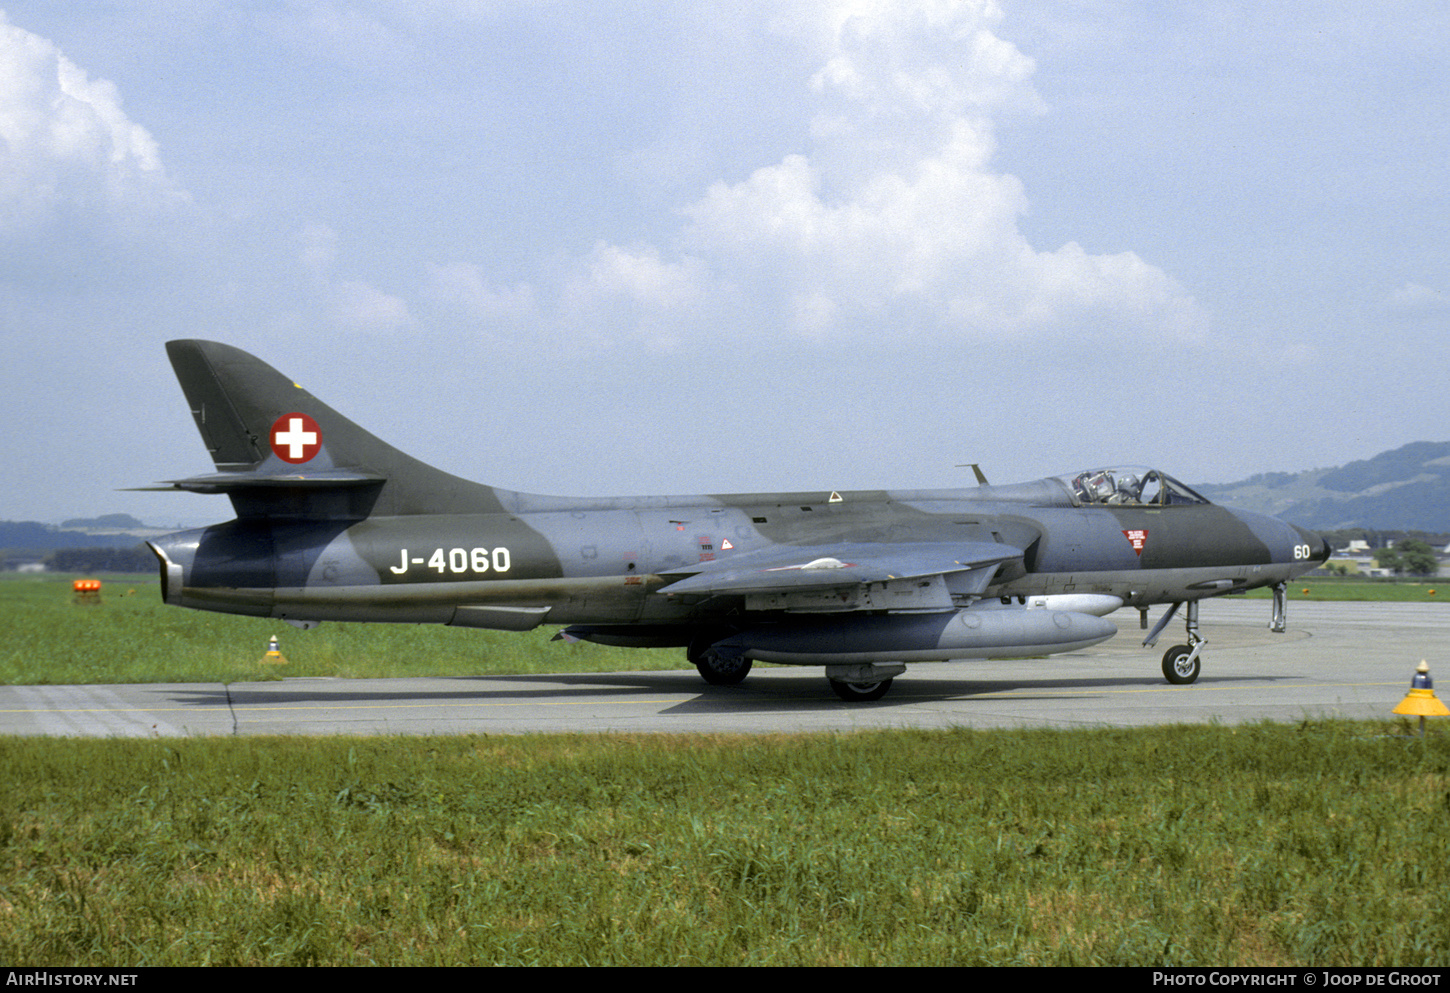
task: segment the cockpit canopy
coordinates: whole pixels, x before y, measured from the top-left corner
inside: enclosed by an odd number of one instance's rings
[[[1118,505],[1123,506],[1158,506],[1202,504],[1211,503],[1207,499],[1176,479],[1155,469],[1139,466],[1123,466],[1088,470],[1080,473],[1054,477],[1066,486],[1076,506]]]

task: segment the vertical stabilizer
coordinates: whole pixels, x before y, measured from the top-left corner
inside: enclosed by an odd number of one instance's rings
[[[241,517],[327,518],[444,513],[483,513],[500,511],[511,494],[440,471],[392,447],[312,396],[305,389],[257,358],[226,344],[196,340],[180,340],[167,343],[168,354],[203,440],[219,473],[171,483],[174,488],[229,494]]]

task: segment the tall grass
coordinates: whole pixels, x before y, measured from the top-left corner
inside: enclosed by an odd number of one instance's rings
[[[0,750],[0,961],[15,964],[616,964],[1447,965],[1450,950],[1450,741],[1391,737],[1384,726],[1326,723],[1124,730],[897,732],[775,737],[678,736],[112,741],[8,739]]]

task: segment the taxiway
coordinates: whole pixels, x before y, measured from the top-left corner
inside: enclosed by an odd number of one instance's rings
[[[1205,648],[1203,674],[1194,685],[1179,688],[1162,681],[1158,658],[1183,632],[1174,621],[1153,651],[1142,647],[1136,611],[1118,611],[1119,636],[1086,652],[1043,659],[912,665],[880,702],[843,704],[830,691],[819,668],[757,668],[742,685],[710,687],[692,670],[459,678],[348,679],[299,678],[247,683],[0,687],[0,735],[131,737],[302,734],[744,733],[756,734],[914,727],[1129,726],[1175,723],[1290,721],[1327,717],[1386,718],[1408,689],[1415,665],[1423,658],[1442,679],[1441,699],[1450,698],[1450,607],[1445,604],[1295,603],[1290,606],[1288,633],[1269,632],[1267,601],[1207,601],[1201,609]]]

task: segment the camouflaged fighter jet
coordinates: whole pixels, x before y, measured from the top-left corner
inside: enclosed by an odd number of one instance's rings
[[[228,495],[235,520],[153,540],[166,604],[281,619],[303,628],[325,620],[418,623],[523,631],[545,624],[565,626],[557,637],[633,647],[680,646],[709,684],[734,684],[745,678],[754,661],[823,666],[834,692],[848,701],[877,700],[909,662],[1046,655],[1080,650],[1114,636],[1117,626],[1103,616],[1123,606],[1140,608],[1145,629],[1148,604],[1173,605],[1143,642],[1150,646],[1185,604],[1187,641],[1164,654],[1161,669],[1170,683],[1192,683],[1201,671],[1200,600],[1264,586],[1276,591],[1270,626],[1283,631],[1286,582],[1326,561],[1330,549],[1318,534],[1272,518],[1220,507],[1154,468],[1104,468],[1022,483],[955,490],[831,491],[676,497],[572,498],[524,494],[470,482],[417,461],[371,435],[256,358],[228,345],[186,339],[167,344],[168,354],[217,471],[148,488]]]

